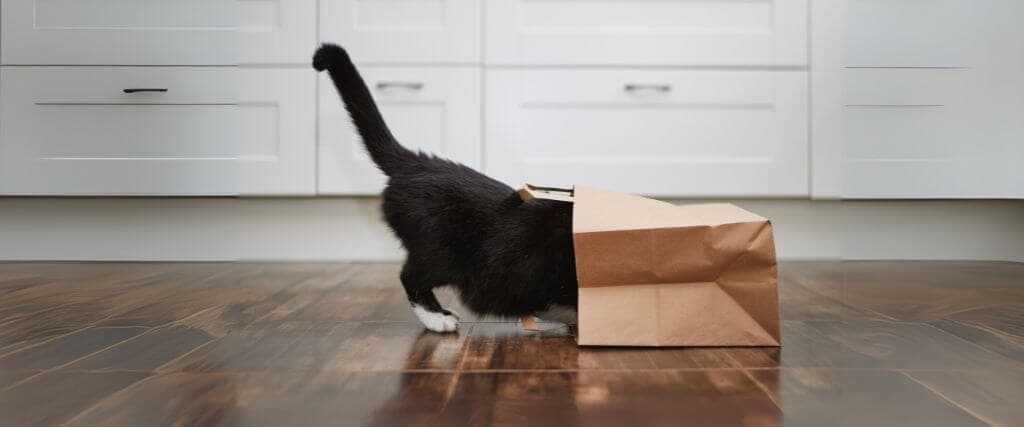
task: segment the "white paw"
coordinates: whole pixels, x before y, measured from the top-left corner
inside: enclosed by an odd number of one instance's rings
[[[458,314],[450,310],[446,310],[453,314],[449,315],[439,312],[431,312],[422,307],[417,305],[413,305],[413,310],[417,317],[427,329],[436,332],[453,332],[457,330],[459,319]]]

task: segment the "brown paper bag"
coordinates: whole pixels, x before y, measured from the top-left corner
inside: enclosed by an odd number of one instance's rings
[[[766,219],[730,204],[675,205],[638,196],[579,186],[562,194],[552,193],[546,188],[526,185],[519,190],[525,201],[534,197],[574,202],[573,232],[579,290],[578,344],[583,345],[627,346],[780,346],[776,259],[771,222]]]

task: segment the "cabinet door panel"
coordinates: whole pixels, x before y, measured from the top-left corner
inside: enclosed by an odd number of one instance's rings
[[[11,65],[230,65],[238,62],[238,3],[234,0],[92,0],[4,0],[0,5],[1,35],[0,64]]]
[[[486,171],[512,185],[527,182],[555,185],[587,184],[615,190],[658,196],[808,196],[806,72],[778,71],[532,70],[500,70],[487,73]]]
[[[295,64],[308,65],[311,57],[317,46],[317,0],[237,0],[240,13],[240,45],[241,49],[240,60],[241,64]]]
[[[480,131],[480,69],[475,67],[360,67],[392,132],[407,147],[433,153],[473,167],[479,167],[481,150]],[[324,194],[378,194],[386,181],[366,153],[361,140],[357,135],[333,85],[326,77],[321,77],[319,92],[320,117],[319,152],[319,193]]]
[[[240,81],[241,149],[240,153],[241,191],[243,195],[314,195],[316,190],[316,75],[312,69],[272,68],[254,68],[244,67],[239,70]]]
[[[232,195],[238,193],[238,118],[236,69],[226,67],[140,67],[3,67],[0,71],[0,92],[4,93],[0,105],[0,193],[31,195]],[[126,93],[124,89],[156,89],[167,90]]]
[[[477,0],[321,0],[320,13],[321,40],[328,42],[335,42],[345,46],[356,61],[376,63],[474,63],[480,61],[481,19],[481,2]]]
[[[486,62],[494,64],[556,64],[689,65],[803,65],[807,64],[808,0],[759,0],[755,1],[711,0],[697,1],[687,0],[638,1],[626,0],[488,0],[486,12]]]

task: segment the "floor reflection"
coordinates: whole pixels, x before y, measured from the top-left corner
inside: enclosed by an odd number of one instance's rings
[[[727,354],[734,349],[670,349],[580,348],[575,345],[569,329],[559,325],[543,325],[541,332],[524,332],[515,324],[474,324],[467,341],[463,372],[450,378],[410,371],[375,385],[377,391],[390,390],[390,396],[381,394],[365,424],[372,426],[419,425],[490,425],[623,426],[642,420],[647,425],[778,425],[782,414],[765,389],[742,369],[736,369],[736,361]],[[576,360],[571,369],[538,369],[512,371],[501,367],[504,363],[520,367],[537,361],[543,366],[553,354],[569,355]],[[436,334],[424,334],[408,346],[409,360],[419,359],[415,353],[444,344],[461,342],[457,337],[438,338]],[[716,366],[711,370],[662,369],[657,365],[670,362],[689,362],[693,366]],[[477,366],[475,359],[497,361],[495,365]],[[375,399],[373,393],[362,393],[359,397],[368,401]],[[515,359],[505,357],[511,352],[526,356]],[[619,368],[590,369],[603,364]]]

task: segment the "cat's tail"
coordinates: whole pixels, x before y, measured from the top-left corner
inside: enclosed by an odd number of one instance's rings
[[[364,81],[346,51],[339,46],[332,44],[323,44],[316,52],[313,58],[313,67],[318,71],[327,70],[346,108],[372,159],[381,170],[389,176],[399,171],[414,157],[414,153],[404,147],[393,137]]]

